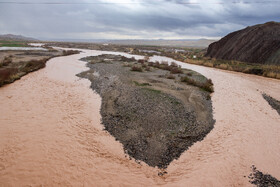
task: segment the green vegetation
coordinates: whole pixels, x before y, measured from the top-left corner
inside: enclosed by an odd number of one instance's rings
[[[234,71],[240,72],[248,74],[253,74],[266,77],[280,79],[280,65],[274,65],[279,58],[280,54],[280,50],[271,57],[268,62],[272,64],[263,64],[249,63],[232,60],[223,60],[204,57],[206,49],[179,48],[177,48],[183,50],[180,52],[176,52],[175,48],[159,47],[150,47],[146,49],[152,50],[160,53],[161,56],[165,56],[180,61],[187,63],[199,65],[216,68],[225,70]],[[133,54],[153,56],[151,55],[159,55],[155,53],[150,53],[140,52],[143,47],[137,47],[133,50]],[[153,66],[163,69],[168,68],[158,63]],[[174,73],[176,73],[177,69],[174,69]],[[151,64],[148,65],[152,66]]]
[[[136,86],[152,86],[148,83],[140,83],[136,81],[133,81]]]
[[[278,65],[272,65],[264,64],[266,65],[261,64],[247,63],[238,61],[230,60],[211,59],[209,58],[202,58],[198,59],[187,59],[183,62],[200,65],[217,68],[225,70],[240,72],[248,74],[253,74],[262,76],[272,78],[280,79],[280,66]]]
[[[190,85],[198,87],[206,91],[211,93],[214,92],[213,84],[211,79],[208,79],[204,77],[197,73],[190,70],[183,69],[178,65],[174,62],[173,62],[169,65],[170,64],[166,61],[162,61],[161,63],[157,61],[155,62],[148,62],[149,58],[145,57],[145,59],[138,60],[137,63],[142,65],[140,66],[145,67],[150,67],[165,70],[169,72],[165,76],[161,76],[168,79],[172,79],[176,80],[176,77],[179,77],[181,82],[185,82],[189,84]],[[131,71],[143,71],[143,69],[136,64],[132,66]],[[147,86],[145,83],[141,84],[136,81],[134,81],[135,85],[140,86]]]
[[[28,47],[28,44],[26,42],[18,41],[0,41],[0,47]]]
[[[188,76],[183,76],[185,77],[181,77],[181,81],[184,82],[185,82],[191,85],[196,86],[206,91],[211,93],[214,92],[213,84],[211,79],[209,79],[205,82],[204,83],[197,81],[193,79]]]
[[[160,94],[162,92],[160,90],[156,90],[151,88],[143,88],[143,89],[155,94]]]

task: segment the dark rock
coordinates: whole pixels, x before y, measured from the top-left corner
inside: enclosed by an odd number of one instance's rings
[[[252,173],[247,177],[251,180],[249,182],[259,187],[280,187],[280,181],[274,177],[268,174],[265,174],[258,170],[257,170],[255,166],[254,165],[250,168],[252,168]]]
[[[280,64],[280,23],[276,22],[268,22],[268,23],[251,26],[241,30],[231,33],[224,37],[220,40],[209,45],[207,52],[205,56],[218,59],[231,60],[236,60],[246,62],[264,64]]]
[[[280,116],[280,101],[277,100],[265,94],[263,94],[263,98],[268,102],[271,107],[277,111]]]

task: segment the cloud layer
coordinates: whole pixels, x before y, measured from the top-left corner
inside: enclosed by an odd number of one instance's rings
[[[0,34],[10,33],[48,39],[157,39],[161,38],[168,39],[177,39],[200,38],[202,37],[213,38],[224,36],[230,32],[252,25],[269,21],[279,21],[280,15],[280,1],[236,1],[232,2],[228,1],[206,0],[114,0],[83,0],[53,1],[31,0],[27,1],[21,0],[20,4],[16,3],[0,3]]]

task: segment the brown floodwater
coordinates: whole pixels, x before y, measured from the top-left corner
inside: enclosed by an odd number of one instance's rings
[[[46,68],[30,74],[12,84],[0,88],[0,186],[157,186],[250,186],[247,176],[251,173],[251,165],[280,179],[280,118],[276,111],[272,109],[262,97],[261,93],[264,92],[280,100],[280,81],[266,78],[186,64],[181,64],[182,66],[199,72],[213,80],[215,87],[215,91],[212,96],[214,112],[216,123],[214,129],[207,135],[203,141],[196,143],[177,160],[173,161],[167,169],[167,174],[163,176],[158,176],[159,170],[148,166],[144,163],[137,163],[124,154],[122,145],[102,128],[100,112],[101,98],[89,88],[91,82],[74,76],[80,72],[86,70],[85,63],[78,59],[91,55],[98,55],[104,53],[119,53],[84,50],[81,54],[55,58],[48,61]],[[154,57],[153,60],[172,60],[164,57]]]

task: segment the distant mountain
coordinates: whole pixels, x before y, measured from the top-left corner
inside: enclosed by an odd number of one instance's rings
[[[155,39],[122,39],[118,40],[108,39],[44,39],[47,41],[53,41],[72,42],[76,42],[95,43],[104,43],[122,45],[138,45],[157,46],[163,46],[182,47],[186,47],[203,48],[207,48],[209,44],[210,44],[217,40],[199,39],[177,39],[172,40],[160,39],[159,40]]]
[[[130,45],[140,45],[159,46],[163,46],[182,47],[188,47],[207,48],[209,44],[210,44],[216,40],[201,39],[193,40],[181,39],[183,40],[166,40],[162,39],[158,40],[145,40],[138,39],[136,40],[110,40],[106,42],[111,44]]]
[[[33,38],[27,37],[20,35],[6,34],[4,35],[0,35],[0,40],[9,41],[38,41],[38,40]]]
[[[251,26],[246,28],[229,34],[220,40],[209,45],[206,56],[218,59],[232,60],[236,60],[246,62],[264,64],[280,64],[280,23],[276,22],[266,22],[268,23]]]

